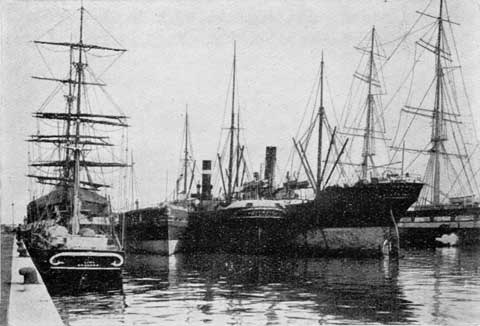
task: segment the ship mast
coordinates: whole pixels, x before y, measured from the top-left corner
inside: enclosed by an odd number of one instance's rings
[[[318,139],[317,162],[317,179],[316,181],[317,185],[316,189],[317,189],[316,195],[319,196],[320,192],[322,180],[322,147],[323,129],[324,117],[323,94],[323,87],[324,67],[323,50],[322,53],[321,63],[320,82],[320,105],[318,110],[319,118],[319,130]]]
[[[236,158],[235,171],[234,188],[240,185],[239,182],[239,178],[242,150],[241,146],[240,145],[240,108],[238,108],[237,113],[237,129],[236,138],[237,142],[236,147]]]
[[[318,199],[328,183],[332,175],[339,163],[348,142],[348,138],[343,144],[342,147],[328,173],[326,174],[327,170],[327,164],[329,161],[330,154],[335,145],[335,140],[336,128],[334,128],[330,135],[330,144],[329,144],[323,166],[322,165],[323,135],[324,124],[328,129],[328,123],[326,123],[326,117],[324,105],[324,98],[323,94],[324,88],[324,61],[323,50],[322,52],[320,70],[320,79],[319,83],[320,93],[320,101],[318,109],[318,131],[317,164],[316,178],[306,154],[306,148],[315,127],[316,120],[315,118],[309,126],[307,133],[299,141],[294,138],[292,138],[295,149],[297,152],[300,159],[301,166],[303,166],[307,179],[308,183],[315,193],[315,198]],[[287,187],[289,180],[289,176],[287,172]],[[324,175],[328,176],[324,179]],[[305,142],[305,148],[304,146],[303,142]]]
[[[54,176],[50,175],[37,175],[29,174],[28,176],[37,179],[39,183],[57,186],[61,184],[68,195],[70,214],[70,223],[72,234],[77,234],[79,230],[79,220],[81,213],[80,188],[86,186],[91,190],[96,191],[101,187],[108,187],[108,185],[93,182],[87,168],[92,167],[96,168],[109,167],[125,167],[129,164],[114,162],[104,162],[86,161],[83,146],[113,146],[105,136],[94,136],[83,131],[82,124],[92,125],[97,124],[124,127],[128,126],[125,121],[127,117],[123,115],[111,115],[82,112],[82,88],[88,85],[102,87],[107,85],[97,81],[90,82],[85,79],[86,51],[111,51],[124,53],[126,49],[107,47],[84,43],[83,36],[85,7],[80,6],[79,41],[73,42],[33,41],[37,45],[69,47],[69,74],[67,79],[52,78],[32,76],[32,78],[40,80],[59,82],[63,84],[68,84],[68,93],[65,97],[67,102],[66,112],[46,112],[42,110],[34,112],[33,116],[40,119],[65,121],[65,134],[40,134],[32,135],[28,141],[32,142],[49,143],[65,147],[65,158],[55,161],[38,161],[29,165],[33,167],[59,168],[64,170],[62,174]],[[88,180],[80,180],[80,168],[85,168]],[[78,50],[77,58],[73,55]]]
[[[184,151],[184,191],[185,197],[187,194],[187,183],[188,163],[188,115],[188,105],[186,106],[185,125],[185,131],[184,138],[185,136]]]
[[[437,206],[442,204],[441,196],[449,197],[453,191],[457,192],[456,196],[463,195],[468,191],[474,193],[474,186],[478,192],[478,187],[470,160],[472,154],[468,154],[463,133],[464,127],[452,127],[463,123],[459,121],[460,110],[453,78],[448,81],[443,69],[459,69],[461,66],[452,66],[447,62],[453,62],[450,51],[444,23],[457,24],[451,21],[449,17],[444,17],[446,13],[446,0],[439,0],[439,8],[438,15],[431,15],[424,12],[418,12],[424,16],[435,19],[435,28],[429,36],[435,43],[420,38],[415,44],[434,54],[433,80],[422,98],[418,106],[405,105],[402,111],[413,115],[429,118],[431,123],[429,143],[427,149],[407,149],[410,151],[428,154],[428,160],[424,175],[424,182],[430,186],[424,189],[421,204]],[[433,104],[431,109],[422,108],[423,103],[430,91],[433,92]],[[451,145],[456,147],[454,151],[446,147],[448,139],[448,132],[451,132],[455,141]],[[450,173],[456,177],[449,186],[451,179],[444,185],[440,179]],[[407,127],[401,139],[403,142],[411,126]],[[459,159],[460,166],[456,167],[451,158]],[[453,94],[453,100],[449,99],[449,94]],[[399,146],[395,150],[402,150],[403,148]],[[447,128],[447,123],[453,128]],[[411,99],[409,94],[407,102]],[[441,186],[446,189],[441,191]],[[463,176],[464,180],[459,179]]]
[[[69,161],[70,157],[70,134],[71,122],[69,118],[66,122],[66,128],[65,132],[66,132],[65,138],[67,145],[65,149],[65,164],[63,176],[66,181],[70,178],[70,165]],[[74,99],[73,90],[73,84],[69,82],[68,91],[68,95],[66,95],[67,107],[67,114],[70,116],[72,112],[72,108]],[[70,56],[69,57],[69,79],[72,80],[73,55],[73,48],[71,45],[69,52]]]
[[[368,87],[367,104],[366,125],[364,134],[364,138],[363,149],[362,154],[363,160],[361,164],[362,170],[362,180],[366,180],[368,173],[368,163],[369,159],[373,164],[373,136],[374,119],[373,108],[374,101],[372,93],[372,79],[373,75],[374,55],[374,49],[375,27],[373,26],[371,34],[371,43],[369,55],[369,66]]]
[[[233,170],[234,148],[235,126],[235,93],[236,71],[236,42],[234,42],[233,70],[232,93],[231,117],[230,134],[230,149],[229,153],[228,176],[228,185],[227,202],[230,202],[232,199],[232,194]]]
[[[438,19],[438,27],[437,42],[435,50],[436,60],[436,65],[435,69],[436,81],[435,97],[432,121],[432,135],[431,140],[432,144],[431,153],[431,160],[433,160],[433,183],[432,204],[437,205],[440,203],[440,168],[441,170],[440,161],[441,149],[443,148],[443,144],[446,139],[443,135],[443,96],[442,83],[443,73],[441,61],[443,22],[442,18],[443,4],[443,0],[440,0],[440,9]]]
[[[80,206],[80,200],[79,196],[80,186],[80,159],[81,151],[79,147],[80,125],[80,121],[78,118],[75,122],[74,156],[74,174],[73,187],[72,230],[72,234],[77,234],[79,230]],[[76,114],[79,118],[81,114],[81,89],[83,69],[82,55],[83,51],[82,47],[83,43],[83,17],[84,9],[82,5],[80,8],[80,26],[79,35],[78,62],[76,63],[77,77],[77,91]]]

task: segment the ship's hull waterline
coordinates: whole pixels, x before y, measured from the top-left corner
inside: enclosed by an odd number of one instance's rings
[[[125,237],[126,241],[126,251],[132,253],[146,253],[164,255],[172,255],[183,250],[189,217],[187,209],[179,206],[167,205],[168,206],[146,208],[129,211],[125,213],[126,223]]]
[[[24,242],[27,250],[49,288],[70,289],[84,289],[95,288],[98,284],[109,283],[114,280],[120,279],[125,260],[124,252],[118,238],[113,229],[113,223],[115,216],[109,212],[107,199],[92,191],[82,189],[80,193],[80,202],[85,212],[90,212],[90,216],[82,214],[78,221],[78,233],[73,235],[70,211],[64,209],[71,206],[72,188],[58,187],[56,189],[41,197],[30,202],[27,207],[27,224],[22,227],[19,236]]]
[[[221,251],[260,254],[277,253],[281,254],[322,256],[326,255],[343,256],[379,256],[396,252],[398,241],[396,222],[417,199],[423,185],[416,182],[387,183],[358,185],[350,187],[329,187],[322,192],[322,196],[315,200],[286,204],[284,217],[280,218],[259,219],[245,217],[241,219],[236,218],[227,211],[222,210],[195,213],[190,220],[189,231],[190,239],[189,250]]]
[[[270,221],[270,223],[256,223],[252,221],[231,223],[226,222],[214,217],[202,216],[197,216],[196,223],[191,225],[190,230],[191,237],[185,250],[192,251],[224,252],[250,254],[271,254],[313,256],[380,256],[392,253],[398,240],[395,227],[388,226],[366,227],[326,227],[314,226],[306,227],[301,223],[295,222],[288,218],[283,221]]]
[[[51,292],[65,292],[83,290],[96,290],[104,288],[107,290],[120,288],[122,279],[122,270],[124,265],[125,259],[123,251],[101,250],[89,250],[45,249],[37,248],[27,245],[28,251],[48,287]]]

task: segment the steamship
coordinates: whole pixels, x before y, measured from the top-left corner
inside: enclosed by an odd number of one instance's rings
[[[288,226],[286,218],[287,209],[283,201],[269,199],[263,195],[269,187],[267,178],[260,180],[258,173],[255,173],[255,181],[246,182],[230,201],[214,199],[211,194],[211,161],[204,161],[202,176],[202,191],[199,204],[191,215],[188,236],[188,251],[203,250],[214,252],[228,252],[250,254],[264,254],[278,252],[283,245]],[[266,176],[270,175],[270,171],[267,167]]]
[[[185,202],[165,202],[155,206],[142,208],[138,208],[123,213],[125,217],[125,248],[127,252],[140,253],[150,253],[164,255],[171,255],[181,251],[185,234],[188,224],[189,217],[188,215],[189,209]]]
[[[372,145],[374,136],[373,123],[368,126],[364,141],[369,145],[362,154],[362,176],[359,181],[352,185],[330,185],[332,174],[339,166],[340,159],[345,151],[348,139],[343,142],[341,149],[337,151],[334,132],[326,158],[322,158],[322,129],[326,125],[322,94],[320,107],[316,121],[319,125],[318,167],[316,180],[305,153],[305,145],[294,139],[294,143],[300,157],[307,176],[307,181],[287,180],[281,188],[274,188],[274,175],[276,160],[276,147],[267,147],[264,179],[260,179],[258,173],[252,182],[243,182],[245,167],[243,156],[244,147],[239,144],[239,125],[235,121],[235,86],[232,86],[232,105],[230,133],[230,150],[226,169],[219,154],[218,160],[225,197],[217,201],[204,197],[198,210],[192,213],[190,233],[195,247],[213,251],[230,251],[250,253],[280,253],[285,254],[303,252],[318,255],[334,254],[377,255],[394,252],[394,244],[398,244],[397,221],[417,199],[423,184],[416,180],[389,172],[385,173],[381,176],[368,176],[368,172],[374,169]],[[307,187],[314,194],[313,198],[300,198],[297,191]],[[330,154],[338,154],[330,171],[326,169]],[[367,110],[373,110],[373,96],[371,92],[367,97]],[[232,85],[235,85],[235,56]],[[322,59],[321,82],[323,86],[323,57]],[[372,72],[369,85],[375,80]]]
[[[198,203],[200,185],[197,185],[197,193],[192,193],[191,189],[195,179],[195,173],[196,161],[192,159],[188,114],[187,110],[185,115],[183,150],[183,155],[180,175],[177,179],[174,194],[174,200],[165,201],[158,205],[150,207],[139,208],[138,201],[136,203],[136,208],[124,213],[125,221],[126,250],[129,252],[140,252],[164,255],[172,255],[183,250],[185,246],[187,228],[189,224],[189,214]],[[205,165],[206,170],[211,167]]]
[[[362,109],[366,116],[364,128],[358,128],[360,121],[355,121],[355,133],[337,132],[336,128],[331,128],[326,116],[323,100],[324,63],[322,54],[319,85],[320,92],[318,110],[303,139],[292,139],[306,176],[307,181],[290,180],[287,173],[287,182],[272,195],[287,201],[287,212],[289,228],[294,236],[291,243],[293,250],[300,249],[315,253],[336,254],[347,253],[372,255],[389,253],[398,248],[398,234],[397,223],[411,205],[416,202],[423,186],[422,182],[404,175],[385,170],[382,174],[378,173],[380,167],[374,164],[374,140],[379,138],[382,132],[374,129],[381,119],[375,117],[378,112],[378,104],[375,99],[381,93],[377,67],[374,61],[374,51],[378,46],[373,27],[368,46],[358,48],[369,55],[366,68],[367,75],[357,73],[353,75],[367,84],[368,93]],[[361,168],[361,174],[354,184],[331,184],[332,177],[336,172],[339,179],[344,173],[345,154],[350,139],[341,140],[338,134],[360,137],[364,141],[362,146],[350,146],[349,158],[353,156],[354,148],[362,148],[360,164],[350,163]],[[317,169],[315,174],[307,157],[306,150],[317,123],[318,125]],[[299,200],[297,190],[310,187],[312,194],[311,198]],[[323,156],[322,149],[324,138],[324,129],[328,131],[329,143],[327,154]],[[337,141],[342,144],[337,148]],[[329,157],[333,155],[337,156],[333,159]]]
[[[240,144],[240,130],[238,114],[235,110],[237,105],[235,101],[236,69],[236,52],[234,48],[233,64],[231,105],[231,118],[229,131],[229,148],[226,172],[222,168],[222,156],[218,154],[218,164],[220,169],[224,198],[213,198],[211,191],[211,161],[204,161],[203,165],[201,193],[199,199],[199,204],[190,216],[188,232],[189,237],[188,250],[193,251],[200,250],[245,253],[266,253],[274,251],[278,246],[283,244],[282,232],[285,228],[286,209],[284,203],[267,198],[262,195],[267,184],[266,180],[259,180],[258,175],[253,182],[243,182],[247,170],[244,155],[245,147]]]

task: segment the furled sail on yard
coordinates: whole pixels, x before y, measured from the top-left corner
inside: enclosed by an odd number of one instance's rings
[[[28,176],[34,179],[42,186],[40,196],[34,196],[27,208],[27,224],[24,236],[29,252],[45,278],[57,281],[63,280],[68,283],[85,282],[86,275],[106,280],[119,276],[124,262],[123,243],[115,233],[115,216],[112,211],[110,197],[100,192],[113,185],[112,170],[128,166],[120,158],[121,152],[116,153],[114,145],[118,141],[113,132],[127,128],[127,117],[112,100],[105,88],[106,84],[101,80],[101,74],[96,74],[93,68],[100,68],[95,59],[118,59],[125,51],[112,36],[109,41],[118,45],[97,45],[86,41],[87,17],[99,24],[82,5],[79,11],[78,39],[71,36],[69,41],[56,40],[56,28],[49,31],[40,39],[33,42],[47,67],[48,75],[34,76],[37,81],[44,84],[53,82],[56,86],[33,116],[37,119],[37,133],[30,136],[28,141],[36,145]],[[66,75],[57,76],[57,69],[67,69]],[[50,61],[43,54],[47,52],[56,58]],[[103,73],[110,68],[112,61],[103,66]]]
[[[476,168],[472,159],[478,145],[469,103],[465,90],[461,65],[453,33],[457,23],[451,20],[446,0],[439,0],[439,8],[429,7],[423,12],[418,12],[422,19],[431,22],[416,41],[412,67],[409,71],[407,82],[403,85],[405,97],[393,143],[393,161],[404,155],[406,168],[422,175],[425,186],[418,201],[417,206],[438,206],[464,200],[470,201],[479,194],[479,187],[476,176]]]

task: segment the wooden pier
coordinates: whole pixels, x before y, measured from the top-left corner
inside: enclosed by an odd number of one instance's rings
[[[408,217],[402,218],[398,224],[401,242],[402,246],[427,246],[450,245],[454,246],[459,245],[474,245],[480,243],[480,216],[476,214],[461,214],[463,215],[449,216],[450,215],[442,216]]]

